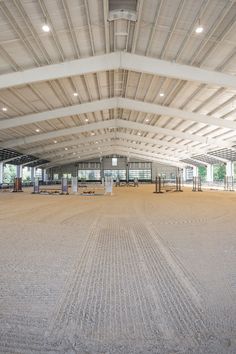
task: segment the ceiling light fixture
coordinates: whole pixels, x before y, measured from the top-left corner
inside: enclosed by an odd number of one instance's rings
[[[39,131],[40,133],[40,129],[39,129],[34,130],[38,133]]]
[[[162,91],[159,95],[160,97],[164,97],[165,95]]]
[[[68,149],[66,146],[65,150],[67,151]]]
[[[195,30],[196,33],[198,34],[202,33],[204,29],[200,22],[200,20],[199,18],[198,25]]]
[[[57,140],[54,140],[55,145],[57,142]]]
[[[93,136],[96,134],[93,132],[90,134]]]
[[[77,97],[79,95],[77,94],[79,93],[75,92],[74,91],[73,96]]]
[[[6,109],[8,108],[4,107],[3,106],[2,111],[6,112],[8,110]]]
[[[47,21],[46,20],[42,26],[42,30],[45,32],[50,32],[50,28],[48,24],[47,25]]]
[[[85,122],[88,122],[90,120],[87,118],[86,117]]]
[[[149,119],[147,118],[146,117],[145,122],[149,122]]]

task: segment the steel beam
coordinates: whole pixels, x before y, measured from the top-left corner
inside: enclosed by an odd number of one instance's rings
[[[0,129],[16,128],[14,127],[45,121],[52,119],[63,118],[63,117],[89,113],[117,108],[124,109],[158,115],[174,117],[185,120],[228,129],[236,130],[236,122],[228,120],[183,110],[151,103],[145,102],[124,98],[109,98],[107,99],[99,100],[92,102],[84,103],[43,112],[12,118],[5,119],[0,121]]]
[[[96,73],[102,71],[116,70],[121,69],[128,70],[155,75],[189,81],[193,81],[210,85],[215,85],[232,89],[236,89],[236,78],[235,76],[215,71],[211,71],[188,65],[179,64],[160,59],[152,58],[131,53],[123,52],[115,52],[102,55],[55,64],[45,66],[14,73],[6,74],[1,75],[0,89],[37,82],[51,80],[80,75],[85,75],[91,73]]]

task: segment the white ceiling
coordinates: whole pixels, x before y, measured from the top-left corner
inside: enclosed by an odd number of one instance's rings
[[[0,147],[13,149],[26,154],[34,154],[38,157],[50,160],[50,166],[108,154],[121,154],[183,166],[179,161],[222,148],[232,148],[236,142],[236,2],[228,0],[110,0],[80,0],[2,0],[0,4]],[[41,30],[45,19],[52,29],[48,34]],[[199,19],[204,28],[203,34],[195,34]],[[108,6],[118,16],[112,21]],[[136,22],[128,15],[133,14],[136,6]]]

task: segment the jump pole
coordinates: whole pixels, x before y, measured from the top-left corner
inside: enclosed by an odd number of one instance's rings
[[[156,177],[155,184],[155,191],[152,193],[156,193],[159,194],[163,193],[161,190],[161,177]],[[158,185],[159,183],[159,187]]]

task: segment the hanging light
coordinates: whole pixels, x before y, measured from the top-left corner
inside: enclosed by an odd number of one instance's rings
[[[47,21],[46,17],[42,26],[42,30],[45,32],[50,32],[50,28],[47,22]]]
[[[198,25],[195,30],[196,33],[199,34],[203,32],[204,30],[204,29],[200,22],[200,20],[199,18]]]

